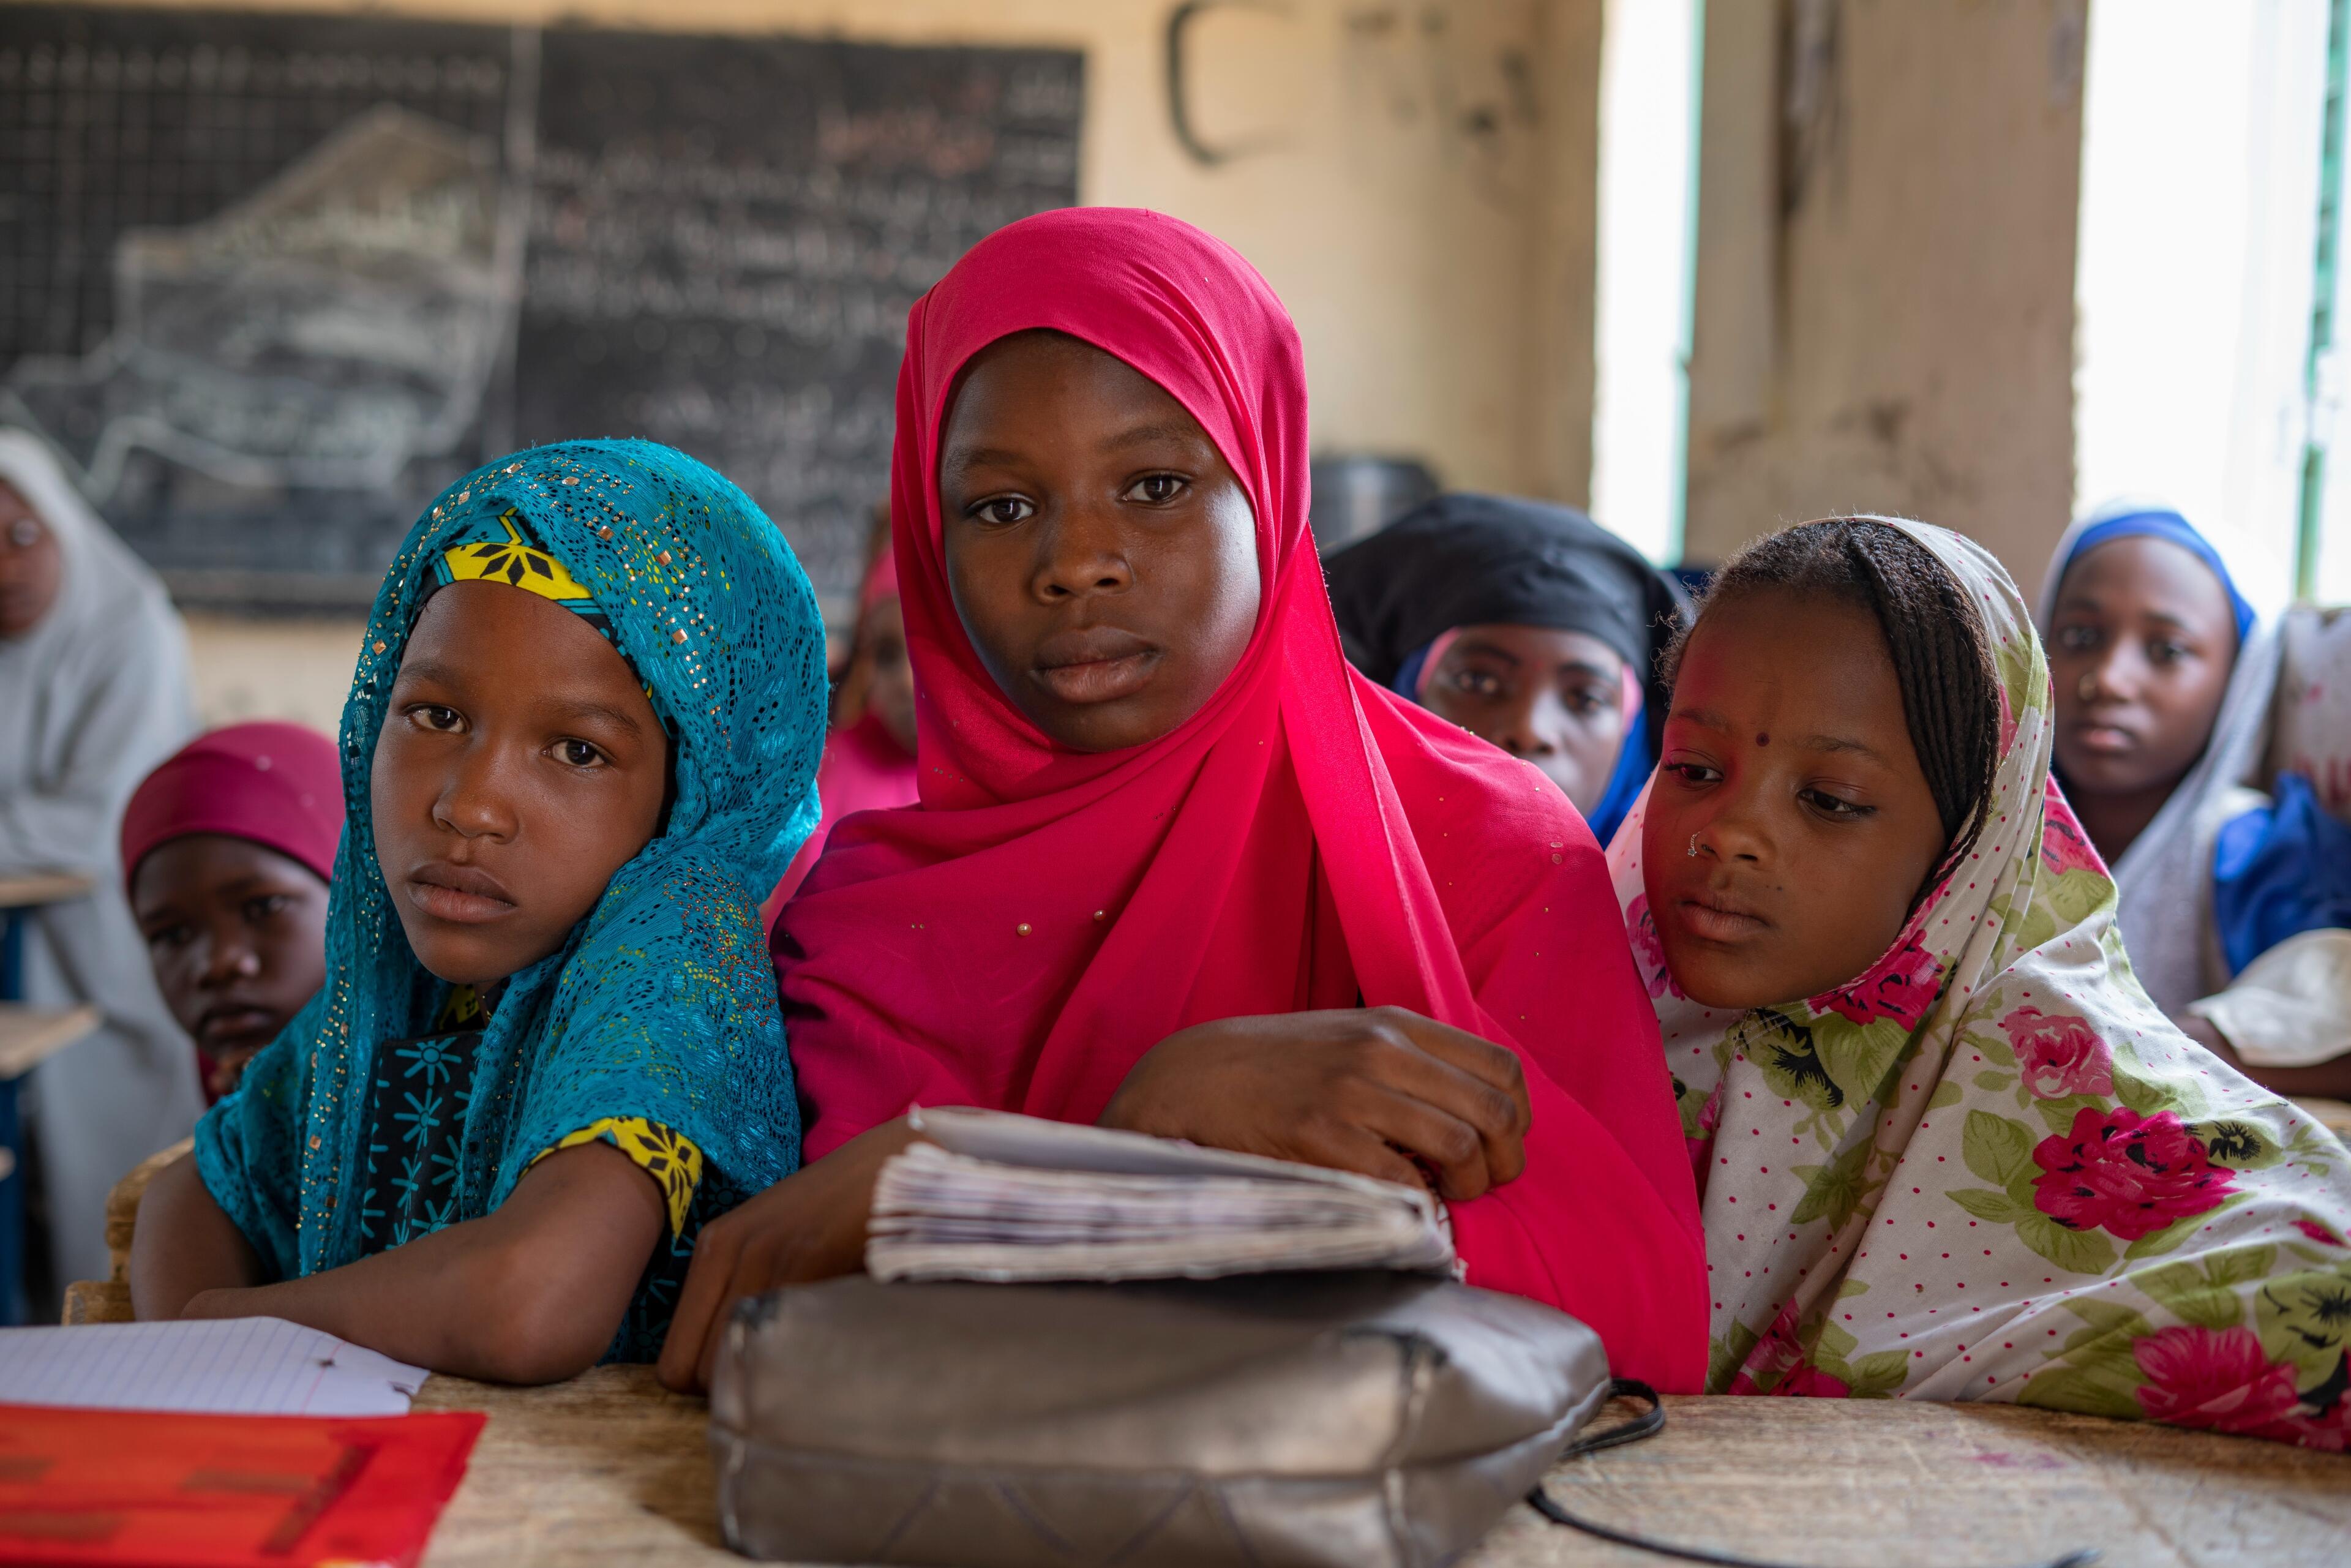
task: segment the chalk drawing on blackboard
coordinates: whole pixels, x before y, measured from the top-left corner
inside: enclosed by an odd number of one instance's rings
[[[471,431],[520,295],[519,256],[497,244],[502,188],[496,146],[405,109],[382,104],[349,121],[260,189],[206,220],[183,228],[127,230],[114,248],[115,328],[95,352],[78,358],[26,357],[9,371],[5,386],[16,411],[80,465],[93,497],[110,496],[132,451],[141,446],[229,483],[254,486],[365,488],[391,483],[413,458],[447,454]]]

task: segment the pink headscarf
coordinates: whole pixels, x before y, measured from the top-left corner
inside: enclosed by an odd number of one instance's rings
[[[914,1105],[975,1104],[1091,1123],[1142,1055],[1168,1034],[1199,1021],[1309,1009],[1395,1004],[1515,1048],[1525,1061],[1534,1116],[1524,1175],[1452,1213],[1471,1282],[1560,1305],[1600,1331],[1621,1374],[1692,1390],[1704,1376],[1707,1299],[1695,1198],[1648,999],[1635,974],[1600,852],[1573,809],[1542,776],[1362,679],[1344,662],[1308,526],[1307,403],[1300,341],[1280,303],[1246,261],[1205,233],[1148,211],[1061,210],[1013,224],[978,245],[913,308],[898,390],[892,505],[904,613],[917,685],[921,808],[848,820],[777,925],[779,969],[811,1160]],[[1264,590],[1255,634],[1238,668],[1200,711],[1159,741],[1085,755],[1050,741],[1007,699],[978,661],[950,600],[941,546],[936,453],[955,376],[976,352],[1005,335],[1055,329],[1114,354],[1176,396],[1214,440],[1252,500]]]
[[[334,742],[302,725],[252,721],[205,732],[156,768],[134,791],[124,810],[120,830],[121,866],[127,885],[145,855],[166,841],[192,834],[213,833],[247,840],[291,857],[330,883],[345,814],[340,759]]]

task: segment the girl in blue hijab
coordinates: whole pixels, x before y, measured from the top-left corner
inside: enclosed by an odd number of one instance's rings
[[[701,1225],[795,1168],[801,1129],[758,905],[818,819],[813,782],[825,720],[824,632],[810,587],[771,523],[734,485],[692,458],[645,442],[562,443],[501,458],[445,491],[411,531],[376,600],[340,730],[348,824],[334,873],[325,987],[198,1126],[193,1156],[159,1176],[143,1206],[131,1274],[141,1317],[276,1315],[437,1370],[509,1382],[552,1381],[599,1360],[653,1357]]]
[[[2093,846],[2114,870],[2118,925],[2137,977],[2152,1000],[2193,1036],[2279,1092],[2334,1095],[2351,1089],[2351,829],[2328,814],[2305,777],[2266,768],[2282,667],[2280,625],[2257,615],[2216,549],[2176,510],[2154,503],[2118,502],[2084,517],[2066,532],[2047,575],[2041,616],[2054,696],[2053,769]]]

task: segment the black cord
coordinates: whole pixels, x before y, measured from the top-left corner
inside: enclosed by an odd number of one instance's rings
[[[1610,1542],[1667,1556],[1728,1568],[1791,1568],[1783,1564],[1708,1549],[1667,1542],[1603,1525],[1575,1515],[1560,1504],[1539,1481],[1524,1500],[1541,1516],[1558,1525],[1572,1528]],[[1614,1379],[1609,1395],[1646,1402],[1648,1408],[1635,1418],[1600,1433],[1577,1439],[1561,1456],[1562,1461],[1646,1438],[1664,1428],[1665,1416],[1659,1396],[1647,1385],[1632,1379]],[[2032,1568],[2085,1568],[2101,1556],[2094,1548],[2073,1552]]]

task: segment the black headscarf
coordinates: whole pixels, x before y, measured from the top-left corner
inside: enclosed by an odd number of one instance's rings
[[[1336,617],[1348,659],[1377,683],[1418,701],[1417,682],[1405,678],[1440,635],[1467,624],[1520,624],[1585,633],[1614,649],[1644,683],[1642,725],[1626,735],[1600,800],[1585,815],[1604,846],[1635,804],[1660,753],[1669,695],[1658,676],[1661,655],[1690,610],[1689,597],[1677,580],[1655,569],[1627,544],[1573,508],[1534,501],[1472,494],[1449,494],[1420,506],[1379,532],[1334,554],[1325,562]]]
[[[1653,756],[1669,698],[1658,677],[1658,659],[1689,609],[1689,598],[1677,580],[1653,567],[1633,548],[1573,507],[1516,498],[1456,492],[1426,502],[1380,531],[1330,556],[1325,563],[1332,604],[1349,660],[1377,684],[1392,687],[1405,663],[1447,631],[1471,624],[1521,624],[1586,633],[1614,648],[1646,682],[1646,712]]]

